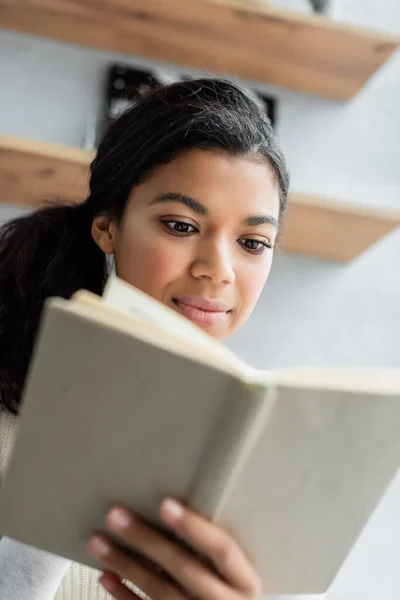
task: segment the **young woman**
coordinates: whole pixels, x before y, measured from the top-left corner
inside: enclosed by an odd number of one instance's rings
[[[111,259],[119,276],[196,323],[221,341],[236,331],[250,315],[269,274],[281,219],[286,207],[289,180],[285,162],[267,117],[259,106],[240,88],[223,80],[202,79],[164,86],[141,100],[108,129],[91,166],[90,194],[82,205],[48,207],[5,225],[0,234],[0,390],[1,416],[0,467],[9,453],[20,397],[44,301],[49,296],[69,297],[81,287],[101,295]],[[210,558],[203,562],[142,522],[138,516],[118,505],[105,518],[104,531],[88,539],[88,551],[101,560],[105,570],[99,582],[116,600],[130,600],[141,595],[135,585],[154,600],[180,600],[191,598],[206,600],[255,600],[261,597],[260,579],[237,541],[215,525],[169,498],[159,507],[162,520]],[[4,539],[0,541],[0,596],[32,600],[38,588],[41,600],[49,599],[68,568],[56,598],[68,600],[109,598],[94,583],[95,572]],[[125,556],[111,544],[108,531],[139,548],[169,575],[169,579]]]

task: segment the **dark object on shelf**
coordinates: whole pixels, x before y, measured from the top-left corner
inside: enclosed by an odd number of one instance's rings
[[[309,0],[310,3],[315,12],[326,14],[328,13],[332,3],[332,0]]]
[[[134,104],[137,97],[146,92],[157,87],[161,83],[151,71],[118,65],[114,65],[110,68],[107,80],[107,118],[114,121],[119,115]]]
[[[265,109],[270,120],[273,128],[275,128],[276,122],[276,113],[277,103],[276,99],[270,96],[266,96],[262,94],[260,94],[256,92],[256,95],[260,98],[263,103],[265,107]]]
[[[107,72],[105,88],[105,104],[102,110],[102,114],[97,127],[97,145],[107,129],[122,113],[134,105],[138,97],[145,92],[158,86],[160,82],[151,71],[143,69],[129,67],[117,64],[111,66]]]
[[[126,110],[133,106],[138,97],[150,89],[154,89],[158,86],[164,84],[164,79],[161,72],[159,74],[155,71],[125,66],[116,64],[111,66],[108,72],[106,84],[106,96],[105,117],[101,126],[101,133]],[[256,98],[261,101],[274,127],[276,118],[276,99],[260,93],[253,89],[251,91]],[[176,80],[189,79],[188,76],[176,73]]]

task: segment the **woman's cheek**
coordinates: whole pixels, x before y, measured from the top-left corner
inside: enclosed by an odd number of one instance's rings
[[[146,263],[147,280],[150,293],[159,300],[163,299],[165,288],[181,275],[181,270],[179,262],[179,256],[175,253],[167,250],[169,249],[156,248],[150,253],[148,255]]]
[[[147,293],[160,300],[163,298],[165,289],[172,282],[182,276],[182,272],[186,269],[183,263],[184,255],[177,247],[167,243],[153,243],[148,239],[136,240],[135,244],[131,243],[126,245],[123,250],[120,262],[121,267],[118,274],[125,280]]]

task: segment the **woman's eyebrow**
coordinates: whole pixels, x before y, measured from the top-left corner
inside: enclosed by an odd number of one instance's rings
[[[261,214],[252,216],[246,218],[244,222],[246,225],[253,226],[257,226],[265,224],[271,224],[277,228],[279,228],[279,221],[275,218],[272,216],[264,214]]]
[[[172,193],[163,193],[158,195],[152,199],[149,205],[155,205],[163,203],[172,202],[177,202],[183,204],[197,214],[201,216],[209,216],[210,213],[208,208],[201,202],[184,194],[170,192]]]
[[[211,211],[200,201],[181,193],[168,192],[159,194],[150,201],[149,205],[154,205],[171,202],[177,202],[182,204],[187,207],[200,216],[209,216]],[[265,224],[271,224],[277,228],[279,228],[279,221],[270,215],[262,214],[250,216],[245,219],[244,223],[249,226],[257,226]]]

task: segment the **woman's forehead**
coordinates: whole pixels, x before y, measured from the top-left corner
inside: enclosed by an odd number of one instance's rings
[[[156,167],[148,178],[142,183],[133,189],[131,196],[137,207],[145,205],[159,195],[176,195],[181,194],[198,201],[206,206],[210,215],[220,210],[254,214],[267,211],[277,218],[279,214],[279,193],[272,168],[267,161],[263,162],[246,157],[234,156],[224,153],[193,149],[181,154],[169,163]]]

